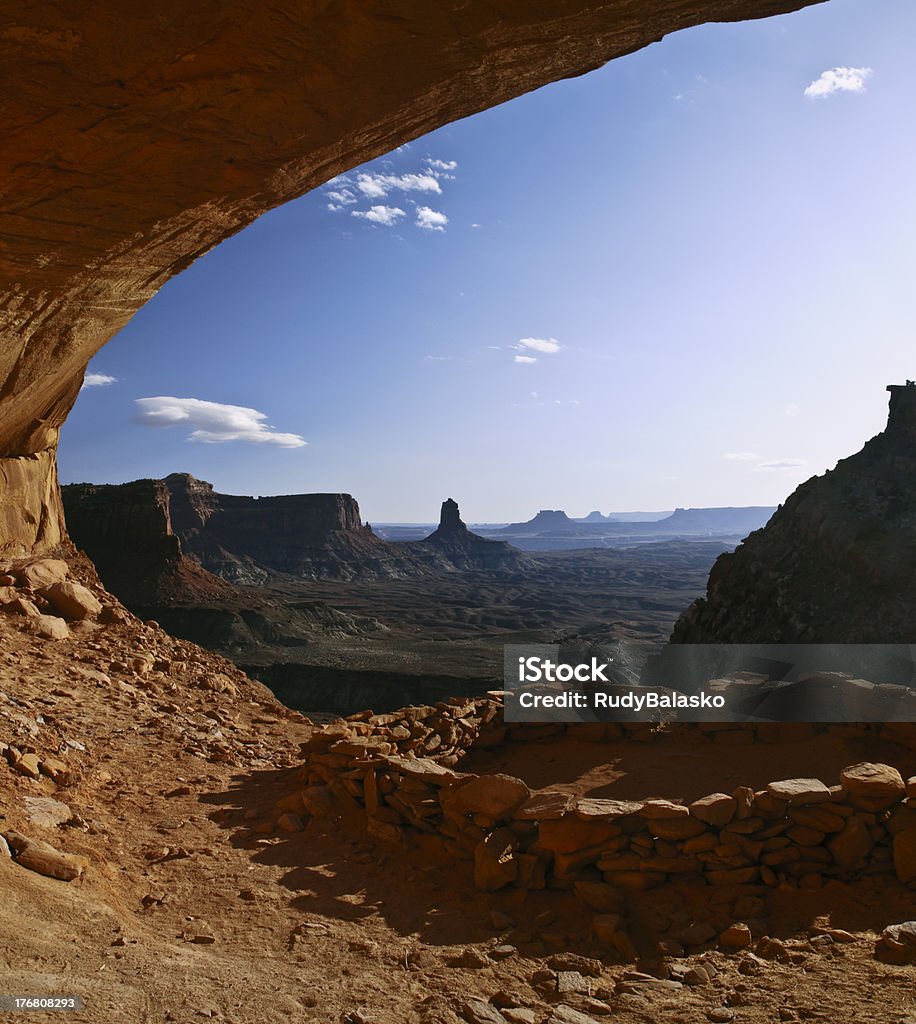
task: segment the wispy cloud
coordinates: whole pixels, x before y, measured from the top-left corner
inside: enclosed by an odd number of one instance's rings
[[[292,448],[304,447],[307,443],[299,434],[278,432],[266,422],[267,415],[255,409],[192,398],[181,398],[169,396],[136,399],[137,413],[136,418],[139,423],[155,427],[169,427],[179,425],[192,428],[187,440],[211,444],[242,442]]]
[[[532,350],[544,354],[554,354],[558,352],[561,347],[558,341],[553,338],[546,339],[530,337],[521,339],[512,347],[519,350]]]
[[[343,209],[345,206],[355,204],[359,201],[355,194],[348,188],[337,190],[331,190],[326,193],[329,201],[327,205],[329,210],[335,211]]]
[[[529,356],[523,355],[516,355],[514,358],[514,362],[518,364],[532,364],[538,361],[536,357]]]
[[[451,172],[457,169],[457,161],[444,161],[440,159],[435,159],[427,157],[426,160],[426,164],[434,171],[447,172]]]
[[[807,460],[796,458],[787,458],[785,459],[770,460],[761,462],[754,469],[758,471],[772,471],[793,470],[800,469],[807,465]]]
[[[108,386],[117,382],[117,377],[99,373],[92,372],[86,374],[84,378],[81,390],[94,387],[99,387]]]
[[[416,225],[421,228],[429,230],[444,231],[445,227],[448,223],[448,218],[444,213],[434,210],[427,206],[421,206],[416,208]]]
[[[733,461],[753,461],[761,458],[758,454],[751,452],[727,452],[722,455],[722,459]]]
[[[867,67],[854,68],[850,67],[835,67],[824,71],[816,80],[810,83],[803,92],[805,96],[811,98],[825,98],[838,92],[861,92],[865,90],[865,80],[872,75],[872,69]]]
[[[387,226],[395,224],[398,219],[406,215],[404,210],[396,207],[391,207],[384,205],[373,205],[370,209],[365,211],[355,210],[351,211],[352,216],[364,219],[376,224]]]
[[[410,173],[398,175],[371,173],[361,173],[357,175],[356,186],[366,197],[372,199],[386,197],[392,190],[429,192],[440,194],[442,190],[437,176],[430,173]]]

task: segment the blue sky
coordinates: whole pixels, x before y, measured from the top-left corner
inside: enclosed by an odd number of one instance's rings
[[[832,0],[795,14],[763,21],[689,29],[580,79],[559,83],[428,135],[260,218],[170,282],[92,362],[89,379],[114,378],[85,388],[62,434],[60,461],[63,481],[116,482],[186,470],[230,493],[350,492],[369,521],[430,521],[447,495],[457,498],[468,521],[520,520],[547,506],[576,515],[611,510],[778,503],[803,480],[859,449],[886,421],[886,384],[916,376],[916,293],[912,279],[916,217],[913,49],[916,7],[910,0]]]

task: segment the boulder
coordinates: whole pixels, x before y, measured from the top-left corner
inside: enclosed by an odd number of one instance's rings
[[[23,596],[19,595],[9,602],[3,605],[3,610],[8,613],[19,615],[35,619],[39,618],[42,613],[33,601]]]
[[[861,865],[873,848],[873,841],[866,822],[861,816],[853,815],[847,822],[842,832],[837,833],[828,841],[827,846],[837,866],[848,869]]]
[[[605,799],[583,798],[576,801],[575,810],[576,816],[585,821],[610,821],[614,819],[631,815],[640,811],[642,804],[637,802]]]
[[[443,806],[448,806],[449,812],[465,814],[480,814],[498,820],[510,817],[531,795],[528,787],[522,780],[500,773],[479,776],[465,784],[447,791],[443,798]]]
[[[721,793],[714,793],[690,803],[688,810],[691,815],[708,824],[718,827],[726,825],[732,820],[737,810],[737,802],[734,797]]]
[[[840,776],[842,785],[853,797],[860,797],[889,806],[904,796],[906,787],[900,772],[892,766],[880,763],[861,762],[843,769]]]
[[[39,614],[35,621],[35,629],[40,637],[47,639],[58,640],[68,639],[70,636],[70,630],[66,622],[59,616]]]
[[[665,819],[686,818],[689,814],[688,808],[682,804],[662,799],[651,799],[644,802],[639,812],[642,817],[652,820]]]
[[[470,998],[463,1006],[462,1013],[464,1020],[471,1024],[507,1024],[506,1018],[493,1005],[478,998]]]
[[[32,752],[24,754],[13,762],[12,768],[18,773],[32,779],[36,780],[40,779],[39,760],[37,753]]]
[[[44,842],[27,837],[16,831],[9,830],[3,834],[15,856],[16,862],[22,866],[43,875],[65,881],[71,881],[82,876],[89,863],[85,857],[64,853]]]
[[[46,828],[53,828],[63,824],[71,819],[73,815],[70,807],[66,804],[53,798],[43,797],[25,796],[24,801],[26,813],[31,823]]]
[[[43,593],[52,606],[56,610],[65,618],[71,620],[81,620],[97,616],[102,610],[102,605],[91,591],[81,584],[69,581],[62,581],[44,590]]]
[[[724,930],[719,937],[719,945],[728,949],[741,949],[750,947],[752,940],[752,934],[750,929],[746,924],[740,923],[735,923]]]
[[[831,797],[830,789],[820,780],[813,778],[797,778],[772,782],[767,785],[766,790],[769,795],[779,800],[783,800],[795,805],[802,805],[829,801]]]
[[[916,921],[907,921],[899,924],[891,925],[885,928],[877,940],[875,952],[878,957],[891,963],[900,964],[916,963]]]
[[[69,573],[69,565],[61,559],[47,558],[33,561],[24,566],[14,569],[13,573],[21,585],[35,591],[43,590],[65,580]]]

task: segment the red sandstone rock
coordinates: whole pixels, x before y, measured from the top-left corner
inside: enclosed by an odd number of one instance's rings
[[[855,796],[893,801],[900,799],[905,794],[905,784],[899,771],[890,765],[864,762],[844,768],[841,774],[841,781],[846,790]]]
[[[708,824],[721,827],[728,824],[735,815],[737,808],[737,802],[734,797],[721,793],[715,793],[699,799],[689,805],[689,814]]]
[[[64,853],[44,842],[27,837],[16,831],[11,830],[3,834],[14,854],[16,862],[24,867],[43,875],[65,881],[71,881],[80,877],[88,866],[88,861],[85,857]]]
[[[102,611],[102,605],[89,589],[78,583],[67,581],[63,581],[43,590],[43,594],[48,600],[56,611],[65,618],[71,620],[81,620],[97,616]]]
[[[452,789],[443,799],[449,809],[458,813],[482,814],[497,820],[510,817],[530,795],[528,787],[522,780],[499,773],[490,775],[478,776],[468,783]]]

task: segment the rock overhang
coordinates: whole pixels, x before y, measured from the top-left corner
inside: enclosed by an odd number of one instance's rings
[[[266,7],[248,0],[188,5],[169,0],[153,9],[135,3],[109,10],[82,0],[69,6],[66,24],[56,8],[18,1],[6,6],[7,28],[0,37],[6,79],[0,178],[5,185],[0,254],[0,356],[0,459],[48,453],[43,463],[19,468],[25,495],[16,505],[37,504],[39,515],[3,516],[0,550],[49,548],[57,536],[61,512],[53,466],[58,432],[78,393],[85,367],[91,358],[169,278],[261,214],[423,133],[562,78],[577,76],[683,28],[711,21],[735,21],[786,13],[822,0],[668,0],[636,5],[618,0],[508,0],[497,7],[477,0],[462,5],[400,4],[397,18],[382,0],[349,6],[343,18],[336,5],[283,2]]]

